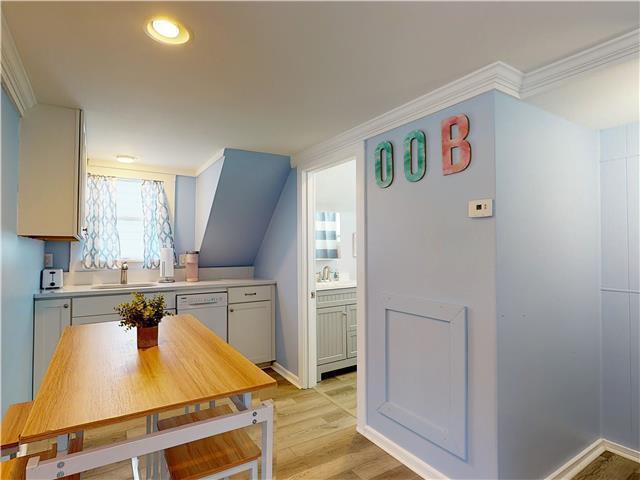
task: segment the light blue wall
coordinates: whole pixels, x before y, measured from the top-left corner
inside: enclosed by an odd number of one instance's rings
[[[45,241],[44,244],[44,252],[53,254],[53,268],[57,268],[62,269],[65,271],[69,271],[70,261],[70,242],[58,241],[60,242],[50,241]]]
[[[271,278],[277,281],[276,314],[276,361],[292,373],[298,375],[298,305],[297,256],[297,188],[296,169],[290,171],[257,255],[254,264],[256,278]]]
[[[17,191],[19,167],[19,115],[6,93],[2,90],[1,102],[2,144],[2,160],[1,165],[2,187],[1,250],[2,260],[1,313],[2,353],[1,382],[2,386],[1,409],[3,413],[10,404],[31,399],[32,392],[33,316],[33,295],[39,287],[40,271],[43,267],[43,242],[16,236],[17,214]]]
[[[217,189],[225,158],[221,158],[201,173],[196,179],[195,206],[195,249],[200,250],[205,232],[210,218],[213,202]]]
[[[600,252],[598,158],[598,137],[596,132],[576,125],[504,94],[496,94],[496,200],[497,246],[498,382],[498,457],[500,478],[543,478],[599,437],[599,389],[600,353],[599,284]]]
[[[195,249],[195,231],[194,227],[195,223],[196,185],[196,178],[187,176],[176,176],[175,195],[174,232],[174,239],[176,255]]]
[[[223,165],[205,232],[200,249],[200,267],[252,266],[279,197],[290,170],[290,158],[286,156],[232,149],[225,149]]]
[[[640,125],[633,124],[601,131],[601,141],[600,173],[601,178],[602,252],[602,437],[634,449],[640,449],[640,352],[640,311],[639,307],[640,287],[639,190],[640,182],[638,134]]]
[[[367,421],[377,431],[451,478],[497,478],[496,424],[495,259],[495,218],[467,219],[467,202],[472,199],[493,198],[495,194],[494,136],[493,114],[495,94],[487,93],[367,140],[366,145],[366,219],[367,237],[366,266],[367,338]],[[387,292],[468,307],[468,379],[467,460],[462,459],[415,433],[410,422],[404,426],[380,414],[378,409],[387,394],[409,403],[447,394],[431,389],[434,385],[425,375],[437,365],[442,365],[442,376],[448,375],[449,366],[445,358],[426,347],[428,339],[420,340],[421,332],[413,334],[416,340],[387,352],[387,341],[397,333],[387,322],[378,301]],[[467,114],[470,121],[469,141],[472,145],[472,161],[468,169],[458,174],[443,176],[441,163],[440,122],[453,114]],[[402,157],[404,136],[417,127],[427,134],[427,174],[420,182],[411,183],[404,179]],[[392,140],[395,157],[395,180],[389,188],[381,189],[375,185],[373,151],[380,140]],[[401,375],[410,375],[410,385],[400,391],[385,392],[385,372],[391,367]],[[425,403],[414,407],[413,412],[419,418],[437,418],[444,423],[448,420]],[[385,354],[389,356],[389,363],[385,366]]]

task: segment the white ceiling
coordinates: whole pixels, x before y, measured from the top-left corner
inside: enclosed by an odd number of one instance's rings
[[[80,107],[86,111],[89,155],[92,160],[113,160],[117,153],[139,156],[143,163],[195,170],[223,146],[278,153],[291,154],[359,124],[498,59],[525,72],[638,27],[639,3],[542,2],[522,3],[352,3],[74,2],[2,2],[3,9],[39,102]],[[159,45],[144,34],[145,21],[154,14],[172,15],[191,28],[194,40],[180,47]]]
[[[549,91],[530,97],[527,101],[576,123],[595,129],[603,129],[639,121],[640,111],[640,63],[638,59],[610,66],[600,70],[594,71],[574,79]]]

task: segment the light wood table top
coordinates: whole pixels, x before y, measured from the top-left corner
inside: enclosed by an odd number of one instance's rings
[[[126,331],[115,322],[109,322],[67,327],[62,335],[44,378],[20,438],[25,443],[160,412],[180,407],[255,391],[275,386],[274,380],[191,315],[179,315],[164,318],[159,327],[159,346],[144,350],[137,350],[135,330]]]

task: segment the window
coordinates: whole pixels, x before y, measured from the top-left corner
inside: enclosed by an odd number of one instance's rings
[[[117,226],[120,242],[120,252],[122,260],[142,262],[144,257],[144,242],[143,238],[144,230],[141,189],[142,181],[130,179],[118,179],[116,185],[117,222]]]

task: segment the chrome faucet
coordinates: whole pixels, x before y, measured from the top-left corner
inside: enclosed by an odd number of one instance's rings
[[[322,274],[321,276],[323,281],[330,281],[331,269],[329,266],[324,266],[322,270]]]
[[[126,261],[122,262],[120,272],[120,284],[125,285],[128,283],[128,266]]]

